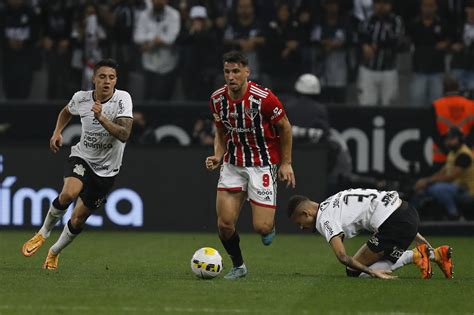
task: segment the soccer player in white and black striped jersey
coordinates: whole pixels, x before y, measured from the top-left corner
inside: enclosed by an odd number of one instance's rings
[[[445,245],[433,249],[426,239],[418,233],[419,219],[417,211],[405,201],[401,200],[397,192],[393,191],[381,191],[373,189],[350,189],[339,192],[320,203],[315,202],[304,196],[296,195],[291,198],[288,205],[288,217],[302,229],[309,229],[314,232],[318,231],[330,245],[339,261],[346,266],[347,275],[352,277],[369,276],[385,279],[393,279],[391,272],[407,264],[415,264],[419,267],[422,279],[429,279],[432,275],[431,261],[436,262],[446,278],[451,279],[453,274],[452,250],[449,246]],[[352,257],[346,253],[343,240],[357,235],[364,230],[374,233],[370,239]],[[417,244],[415,249],[407,250],[413,241]]]
[[[65,167],[64,182],[61,193],[52,203],[41,228],[38,233],[25,243],[22,248],[23,255],[27,257],[34,255],[49,236],[56,223],[63,217],[71,203],[77,200],[70,219],[65,226],[57,242],[50,248],[43,269],[58,269],[58,255],[82,230],[88,217],[97,209],[105,203],[106,196],[112,187],[116,176],[120,170],[125,144],[130,135],[133,120],[132,111],[132,101],[128,92],[115,89],[117,81],[117,65],[115,61],[108,59],[99,62],[95,65],[92,80],[95,86],[94,90],[76,92],[68,104],[63,108],[59,114],[53,134],[50,140],[50,148],[55,154],[63,144],[62,132],[69,122],[74,114],[81,117],[82,131],[80,141],[71,148],[71,153]]]

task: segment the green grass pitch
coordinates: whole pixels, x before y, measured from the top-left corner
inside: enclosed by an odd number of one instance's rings
[[[48,248],[58,236],[57,231],[34,257],[26,258],[21,255],[20,247],[33,233],[28,231],[0,231],[0,314],[232,314],[474,314],[473,238],[461,237],[443,238],[437,237],[429,238],[433,245],[450,244],[454,249],[455,279],[446,281],[435,264],[435,274],[431,280],[421,280],[417,269],[410,265],[397,272],[400,278],[392,281],[346,278],[343,267],[336,259],[322,237],[307,234],[293,235],[278,235],[271,246],[263,247],[257,234],[241,235],[241,244],[249,273],[246,278],[235,281],[226,281],[222,276],[232,265],[215,234],[194,234],[86,231],[61,254],[58,272],[41,270]],[[224,271],[218,278],[211,280],[199,280],[190,271],[190,259],[195,250],[205,246],[211,246],[219,250],[224,258]],[[353,254],[366,238],[360,237],[345,241],[348,251]]]

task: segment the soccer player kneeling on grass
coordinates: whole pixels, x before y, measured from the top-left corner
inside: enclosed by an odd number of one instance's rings
[[[80,142],[71,148],[71,153],[65,167],[64,183],[61,193],[52,203],[41,228],[38,233],[25,243],[22,248],[23,255],[27,257],[34,255],[49,236],[56,223],[63,217],[70,204],[77,199],[71,218],[64,227],[63,231],[55,244],[50,248],[43,269],[58,269],[58,255],[82,230],[88,217],[97,209],[105,203],[106,196],[112,187],[121,165],[125,144],[130,135],[133,120],[132,111],[132,101],[128,92],[115,89],[117,78],[117,64],[111,59],[99,61],[95,66],[92,79],[95,86],[94,90],[77,92],[59,114],[54,132],[50,140],[50,148],[55,154],[63,144],[61,133],[74,115],[81,115],[82,130]]]
[[[347,275],[352,277],[369,276],[385,279],[395,278],[391,272],[407,264],[416,264],[420,270],[423,279],[429,279],[432,275],[431,261],[436,262],[447,279],[453,277],[452,249],[446,245],[433,249],[426,239],[418,233],[419,218],[416,210],[406,202],[400,199],[398,193],[394,191],[381,191],[370,189],[350,189],[339,192],[320,203],[315,202],[304,196],[296,195],[290,199],[288,207],[288,217],[302,229],[310,229],[318,232],[326,238],[340,262],[346,266]],[[372,236],[357,252],[353,257],[347,255],[343,243],[344,238],[351,238],[363,230],[374,232]],[[417,246],[412,250],[407,250],[413,240]]]

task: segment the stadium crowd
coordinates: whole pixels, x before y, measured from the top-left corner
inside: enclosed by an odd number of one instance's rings
[[[56,0],[0,0],[1,72],[5,99],[29,99],[34,72],[45,68],[47,73],[47,99],[67,99],[78,86],[87,89],[91,87],[90,78],[93,64],[104,57],[113,57],[121,66],[118,87],[127,89],[133,80],[132,73],[143,77],[143,99],[148,100],[168,100],[173,98],[177,83],[181,84],[185,100],[207,100],[211,91],[221,83],[221,56],[224,51],[235,49],[244,51],[250,59],[251,79],[272,88],[277,94],[291,92],[296,78],[303,73],[312,73],[320,77],[322,88],[322,101],[342,104],[347,101],[347,88],[352,82],[357,88],[358,100],[350,99],[351,104],[357,102],[362,105],[391,105],[399,92],[398,54],[409,52],[412,60],[410,106],[429,106],[433,100],[441,97],[443,75],[448,73],[460,79],[462,89],[467,91],[474,88],[474,0],[288,0],[284,1],[262,0]]]

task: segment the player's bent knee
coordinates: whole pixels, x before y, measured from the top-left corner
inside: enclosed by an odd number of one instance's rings
[[[72,216],[70,220],[71,221],[71,225],[76,229],[81,229],[83,228],[85,224],[86,218],[74,216]]]
[[[63,204],[71,203],[73,201],[77,198],[80,192],[77,192],[69,190],[65,190],[60,193],[59,198],[60,202]]]
[[[359,277],[362,272],[357,270],[353,270],[346,267],[346,275],[349,277]]]
[[[231,238],[232,236],[235,232],[235,226],[232,224],[218,224],[218,229],[220,237],[225,240]]]
[[[273,226],[269,224],[254,224],[254,228],[255,232],[261,235],[265,235],[271,233]]]

